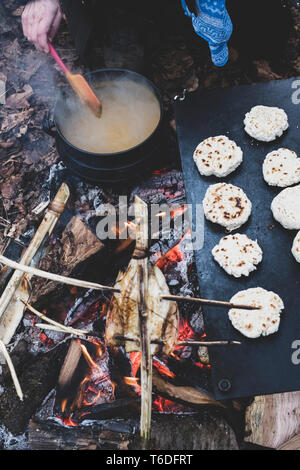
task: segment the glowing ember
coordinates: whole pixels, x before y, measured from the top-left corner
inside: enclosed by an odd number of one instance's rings
[[[175,246],[166,254],[157,261],[156,265],[161,269],[162,269],[166,270],[170,265],[171,264],[177,263],[183,260],[184,259],[184,255],[181,251],[180,246],[180,242]]]
[[[179,330],[177,340],[178,342],[185,341],[193,339],[195,339],[196,335],[192,328],[191,327],[187,319],[186,319],[182,321],[179,327]],[[182,346],[178,346],[174,349],[177,349],[181,347]]]
[[[78,423],[74,422],[69,415],[67,418],[60,417],[62,416],[57,416],[62,422],[65,426],[69,426],[74,427],[78,426]]]
[[[172,218],[174,218],[179,215],[182,215],[185,211],[186,213],[187,207],[188,206],[182,206],[182,207],[174,209],[171,210],[171,214]]]

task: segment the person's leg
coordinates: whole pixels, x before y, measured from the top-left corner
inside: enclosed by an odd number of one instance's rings
[[[75,46],[82,61],[86,64],[86,55],[92,35],[94,24],[93,14],[94,2],[93,0],[61,0],[61,5],[67,21],[70,33],[73,39]]]

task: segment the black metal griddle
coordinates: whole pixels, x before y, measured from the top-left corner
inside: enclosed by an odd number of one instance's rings
[[[280,188],[272,188],[265,183],[262,174],[262,163],[267,153],[281,147],[290,148],[300,155],[300,106],[292,103],[292,87],[292,80],[286,80],[205,91],[198,91],[187,95],[185,100],[175,104],[177,128],[188,202],[192,204],[200,204],[209,185],[222,181],[229,182],[242,188],[252,202],[252,214],[248,222],[235,232],[246,233],[250,238],[257,239],[263,251],[263,260],[258,269],[245,278],[236,279],[228,275],[213,259],[211,251],[225,233],[221,226],[205,221],[204,244],[203,248],[195,252],[200,288],[202,297],[223,300],[229,300],[237,291],[258,286],[274,291],[283,299],[285,306],[279,330],[276,334],[258,339],[247,339],[232,327],[225,309],[207,306],[203,308],[208,339],[231,339],[243,341],[241,346],[222,347],[210,348],[210,354],[215,395],[217,399],[232,398],[300,390],[300,366],[292,363],[293,342],[300,339],[300,264],[296,263],[291,253],[291,247],[296,231],[287,231],[273,219],[270,207],[271,202],[275,195],[279,193]],[[244,160],[241,166],[233,173],[222,179],[200,176],[193,161],[193,153],[197,144],[207,137],[224,134],[237,142],[244,152]],[[270,143],[257,142],[244,132],[243,120],[246,112],[258,104],[283,107],[289,116],[290,129],[279,139]]]

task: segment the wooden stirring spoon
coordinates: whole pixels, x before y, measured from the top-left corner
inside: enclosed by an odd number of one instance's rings
[[[48,44],[51,55],[61,68],[65,74],[67,79],[74,91],[79,97],[82,103],[90,108],[93,113],[96,117],[100,118],[102,111],[102,107],[101,103],[89,85],[84,77],[80,74],[72,74],[63,62],[57,53],[50,41],[48,39]]]

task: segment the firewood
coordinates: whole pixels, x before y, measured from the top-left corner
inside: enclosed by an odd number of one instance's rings
[[[34,450],[107,450],[115,451],[119,450],[138,449],[139,443],[139,437],[137,433],[138,421],[133,418],[127,419],[113,418],[94,422],[93,426],[79,426],[71,427],[61,426],[49,421],[43,421],[33,418],[30,422],[28,431],[29,449]],[[152,450],[169,451],[176,450],[185,452],[195,450],[238,450],[237,440],[234,432],[219,410],[215,410],[211,407],[210,414],[204,409],[192,415],[157,414],[153,416],[151,434]]]
[[[14,367],[9,354],[2,340],[0,340],[0,349],[6,361],[11,374],[12,379],[16,390],[17,394],[21,401],[23,401],[23,393]]]
[[[105,286],[100,284],[68,277],[63,276],[48,272],[18,263],[11,260],[7,258],[0,254],[0,262],[17,270],[20,271],[51,280],[61,283],[74,286],[81,287],[89,289],[101,290],[105,290],[113,292],[120,292],[119,289],[113,288],[115,287]]]
[[[72,378],[75,370],[79,362],[82,352],[80,345],[80,342],[76,340],[71,340],[69,348],[61,369],[58,380],[58,386],[60,391],[67,387],[69,383],[71,383]]]
[[[44,329],[47,329],[56,331],[60,331],[66,333],[73,334],[77,336],[82,336],[87,335],[91,333],[91,331],[87,330],[74,329],[74,328],[63,325],[49,318],[48,317],[37,310],[29,304],[24,299],[20,299],[21,301],[26,307],[29,310],[37,316],[42,319],[48,323],[52,325],[52,327],[42,324],[38,324],[34,325]]]
[[[223,408],[227,406],[223,403],[215,400],[207,394],[204,393],[190,386],[177,386],[171,383],[167,380],[162,377],[157,372],[153,372],[153,385],[154,389],[160,396],[164,396],[171,400],[178,401],[182,402],[189,405],[203,405],[212,405]]]
[[[30,293],[28,287],[28,282],[31,276],[25,276],[24,271],[16,270],[13,274],[4,291],[0,299],[0,338],[5,344],[9,343],[17,328],[22,318],[24,311],[24,306],[18,298],[22,297],[28,300]],[[49,207],[39,227],[25,252],[21,258],[20,264],[28,268],[33,259],[46,237],[51,234],[57,222],[65,207],[69,197],[69,189],[67,185],[63,183]],[[6,257],[1,257],[3,263],[5,264]],[[17,269],[15,265],[10,267]]]
[[[75,336],[82,337],[86,335],[86,332],[82,330],[80,332],[75,330],[71,330],[67,331],[66,329],[61,328],[61,326],[56,326],[45,323],[37,323],[36,322],[35,327],[42,329],[42,330],[46,330],[60,332],[65,334],[69,334],[73,336]]]
[[[246,411],[245,422],[245,441],[255,444],[276,449],[295,435],[300,433],[300,392],[291,392],[264,396],[257,396],[254,400],[248,407]]]
[[[242,343],[238,341],[229,340],[211,341],[200,341],[189,340],[185,341],[181,341],[176,343],[176,346],[214,346],[235,345],[241,345]],[[139,345],[139,338],[130,338],[120,335],[115,335],[115,339],[119,341],[126,342],[135,342]],[[164,345],[166,341],[158,340],[154,340],[150,342],[153,344]]]

